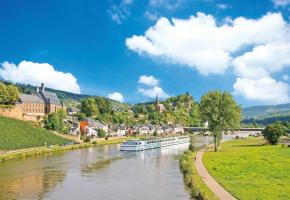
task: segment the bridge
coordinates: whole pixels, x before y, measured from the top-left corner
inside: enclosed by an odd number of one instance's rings
[[[196,132],[209,131],[209,128],[201,127],[183,127],[185,131],[191,131]],[[256,131],[259,132],[257,131],[262,131],[265,129],[263,128],[242,128],[238,129],[235,129],[235,131],[246,131],[244,132],[248,131],[246,132],[250,131],[254,131],[252,132]],[[233,130],[231,129],[226,129],[229,130]]]

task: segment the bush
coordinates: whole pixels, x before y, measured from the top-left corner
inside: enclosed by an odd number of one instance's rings
[[[90,137],[86,137],[83,141],[86,143],[88,143],[92,140],[91,139]]]
[[[272,145],[276,145],[278,142],[280,137],[285,134],[286,130],[286,128],[282,125],[278,123],[270,125],[269,125],[264,129],[262,133],[265,139]]]
[[[97,135],[99,138],[104,138],[106,136],[106,132],[104,130],[100,129],[99,128]]]

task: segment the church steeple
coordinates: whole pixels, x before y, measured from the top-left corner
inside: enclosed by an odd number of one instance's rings
[[[158,93],[156,96],[155,105],[158,106],[159,104],[159,98]]]

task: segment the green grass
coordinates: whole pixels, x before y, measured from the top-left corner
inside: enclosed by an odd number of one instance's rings
[[[281,145],[274,146],[264,145],[265,141],[261,138],[255,138],[251,137],[246,139],[235,140],[223,143],[219,152],[206,152],[203,158],[203,162],[210,173],[223,187],[239,199],[271,200],[275,199],[284,200],[290,200],[290,148],[282,148]]]
[[[194,199],[212,200],[216,200],[218,199],[205,184],[197,173],[196,169],[194,165],[194,159],[196,152],[188,151],[181,156],[179,161],[180,163],[180,168],[183,173],[184,177],[184,181],[187,187],[189,188],[191,196]]]
[[[43,129],[38,127],[32,123],[22,121],[8,118],[0,116],[0,150],[7,150],[27,148],[34,147],[44,146],[45,142],[48,144],[61,144],[69,140],[60,137]]]

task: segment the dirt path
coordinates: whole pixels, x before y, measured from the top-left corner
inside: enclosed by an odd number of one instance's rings
[[[220,185],[216,182],[214,178],[210,175],[203,164],[202,159],[203,154],[206,150],[204,149],[200,149],[196,155],[196,157],[195,166],[198,174],[211,191],[220,199],[223,200],[236,200],[236,198],[235,198]]]

